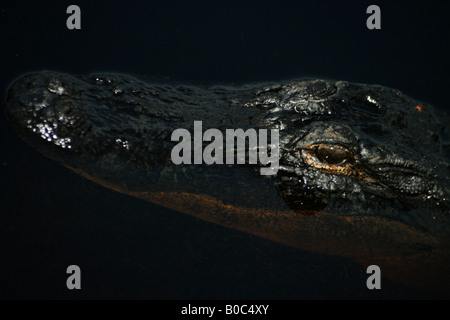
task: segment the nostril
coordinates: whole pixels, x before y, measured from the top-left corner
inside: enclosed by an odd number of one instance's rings
[[[52,79],[49,83],[47,87],[47,88],[49,91],[58,95],[63,95],[65,92],[65,88],[63,82],[57,79]]]

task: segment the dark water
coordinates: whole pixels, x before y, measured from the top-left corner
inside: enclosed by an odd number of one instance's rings
[[[0,2],[0,23],[1,63],[0,83],[2,107],[7,86],[17,77],[31,71],[52,70],[76,74],[111,72],[131,74],[144,79],[227,84],[271,81],[310,77],[379,84],[396,88],[413,97],[430,103],[442,109],[448,109],[450,30],[447,24],[448,9],[441,2],[377,1],[382,13],[382,30],[369,31],[366,27],[368,1],[342,1],[286,2],[272,1],[238,2],[98,1],[94,4],[86,1],[30,2],[17,0]],[[40,155],[20,140],[1,114],[0,120],[2,141],[0,159],[1,182],[0,249],[0,298],[121,298],[178,299],[335,299],[449,298],[435,293],[419,291],[382,279],[382,290],[367,290],[365,268],[348,260],[301,251],[208,223],[97,186]],[[82,290],[75,292],[66,289],[66,267],[72,264],[80,265],[82,272]],[[82,30],[70,31],[66,28],[66,7],[71,4],[79,4],[82,14]]]

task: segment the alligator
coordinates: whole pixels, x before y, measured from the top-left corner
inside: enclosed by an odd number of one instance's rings
[[[143,82],[131,76],[119,74],[98,74],[79,76],[47,71],[23,75],[12,83],[7,93],[5,113],[12,126],[24,140],[43,154],[81,175],[108,188],[227,227],[232,228],[304,250],[352,259],[367,266],[373,264],[380,266],[383,275],[407,285],[419,288],[440,288],[447,293],[450,288],[449,264],[450,260],[448,117],[443,111],[409,97],[397,90],[383,86],[315,79],[304,79],[274,83],[233,86],[220,85],[214,86]],[[173,164],[171,152],[178,142],[172,140],[172,134],[178,127],[193,132],[195,121],[202,121],[204,129],[215,128],[224,132],[228,129],[276,129],[279,134],[279,169],[274,175],[260,175],[262,163],[226,164]]]

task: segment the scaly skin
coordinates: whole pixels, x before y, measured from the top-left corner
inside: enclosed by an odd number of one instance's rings
[[[205,88],[185,86],[151,85],[125,75],[105,74],[80,78],[53,72],[43,72],[24,76],[15,82],[8,91],[6,110],[7,117],[22,137],[39,151],[85,177],[109,188],[216,223],[306,250],[351,258],[366,264],[378,264],[384,274],[409,285],[446,291],[450,288],[448,264],[450,255],[449,196],[449,168],[446,145],[448,117],[442,114],[437,117],[431,106],[416,101],[395,90],[380,86],[318,80],[307,80],[265,85]],[[171,133],[178,128],[184,128],[192,132],[195,120],[203,121],[203,129],[216,128],[223,132],[227,129],[280,129],[280,168],[276,175],[264,176],[259,174],[261,165],[174,165],[171,159],[171,150],[177,142],[171,142]]]

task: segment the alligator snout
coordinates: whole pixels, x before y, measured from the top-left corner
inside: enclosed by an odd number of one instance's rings
[[[31,74],[22,77],[15,82],[10,88],[7,95],[7,103],[5,111],[7,117],[15,128],[17,130],[22,133],[25,139],[41,140],[47,146],[51,146],[67,150],[74,149],[74,145],[76,128],[80,126],[85,117],[85,113],[82,104],[79,103],[80,94],[77,89],[76,83],[76,79],[66,75],[57,74],[48,72],[49,73]]]

